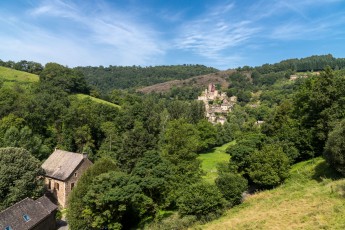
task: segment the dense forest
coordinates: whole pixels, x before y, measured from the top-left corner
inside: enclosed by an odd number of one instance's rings
[[[107,93],[114,89],[122,89],[137,88],[143,86],[147,86],[171,80],[181,80],[200,75],[218,72],[217,69],[200,65],[177,65],[173,66],[156,66],[152,67],[130,66],[113,66],[105,67],[101,66],[97,67],[77,67],[74,69],[81,71],[84,75],[87,82],[101,92]]]
[[[345,73],[341,59],[336,59],[329,55],[298,59],[293,59],[270,65],[267,71],[265,65],[258,67],[243,67],[228,75],[229,89],[223,89],[229,96],[236,95],[239,101],[227,116],[227,123],[214,125],[205,120],[204,104],[183,95],[189,91],[179,91],[179,98],[157,94],[139,94],[125,89],[172,79],[185,78],[214,71],[215,69],[198,66],[156,67],[100,67],[70,68],[54,63],[49,63],[36,72],[32,70],[36,63],[23,61],[17,63],[0,61],[1,65],[27,72],[39,74],[39,81],[28,85],[3,81],[0,85],[0,163],[11,167],[0,167],[0,211],[26,197],[39,197],[44,191],[41,182],[34,179],[42,173],[39,166],[49,155],[55,147],[70,151],[88,153],[94,164],[82,177],[71,194],[67,210],[67,220],[71,229],[128,229],[132,228],[155,229],[183,229],[196,222],[202,223],[219,217],[225,210],[241,203],[243,192],[270,189],[280,185],[289,177],[289,170],[292,164],[321,155],[344,177],[345,153],[344,145],[345,115]],[[230,161],[219,165],[217,179],[212,183],[205,182],[198,155],[235,140],[226,150],[231,157]],[[118,106],[76,96],[80,94],[92,95],[94,87],[98,89],[108,101]],[[105,87],[91,81],[92,74],[100,79],[110,78]],[[99,74],[108,70],[109,74]],[[291,75],[299,76],[292,80]],[[117,80],[111,76],[119,76]]]

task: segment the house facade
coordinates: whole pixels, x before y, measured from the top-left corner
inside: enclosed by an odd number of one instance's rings
[[[66,207],[69,195],[81,176],[93,163],[87,158],[87,155],[65,151],[56,149],[43,164],[42,167],[45,172],[45,185],[47,189],[53,196],[62,207]]]
[[[198,100],[203,101],[203,102],[205,106],[205,115],[209,122],[213,123],[214,124],[218,123],[223,124],[226,122],[226,115],[230,112],[237,101],[237,97],[233,96],[229,98],[226,94],[226,93],[216,90],[216,86],[213,84],[209,84],[208,88],[199,96],[198,95]]]
[[[30,198],[26,198],[18,202],[0,213],[0,229],[9,230],[56,230],[56,224],[55,215],[57,210],[57,206],[49,200],[46,196],[42,196],[36,200]]]

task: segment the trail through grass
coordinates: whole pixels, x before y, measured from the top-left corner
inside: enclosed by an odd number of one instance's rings
[[[214,183],[214,181],[218,175],[217,170],[217,164],[219,163],[226,162],[224,163],[229,162],[230,156],[230,155],[226,153],[226,148],[231,145],[235,145],[235,141],[231,142],[215,148],[210,151],[209,152],[200,154],[198,158],[202,161],[201,166],[203,170],[206,174],[204,177],[205,180],[211,183]]]
[[[194,229],[208,229],[212,230],[233,229],[334,229],[345,229],[345,179],[340,179],[337,175],[325,162],[321,157],[311,160],[299,163],[293,166],[291,170],[291,176],[284,184],[274,189],[256,193],[248,197],[242,204],[227,211],[223,217],[204,225],[195,226]]]

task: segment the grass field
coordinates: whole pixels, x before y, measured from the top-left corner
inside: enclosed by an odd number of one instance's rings
[[[87,95],[83,94],[75,94],[77,95],[72,95],[74,96],[81,100],[86,99],[84,98],[88,98],[97,103],[99,103],[107,105],[118,108],[120,108],[120,106],[116,104],[100,99]]]
[[[230,156],[230,155],[225,152],[227,147],[236,143],[234,141],[229,143],[222,145],[224,146],[217,147],[206,153],[200,154],[198,158],[200,161],[201,159],[201,165],[203,170],[206,174],[204,177],[205,180],[211,183],[213,183],[217,176],[218,175],[217,170],[217,164],[220,163],[225,162],[229,162]]]
[[[16,83],[24,84],[36,82],[40,79],[39,78],[37,75],[8,68],[0,66],[0,80],[3,81],[4,86],[10,86]]]
[[[317,158],[309,161],[302,162],[293,166],[291,170],[291,176],[284,184],[274,189],[257,193],[250,196],[242,204],[227,211],[224,216],[216,220],[203,225],[194,226],[192,229],[207,229],[211,230],[234,229],[318,229],[345,229],[345,179],[338,179],[337,174],[331,169],[328,166],[322,158]]]

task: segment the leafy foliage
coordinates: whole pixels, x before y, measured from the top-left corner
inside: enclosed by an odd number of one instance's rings
[[[43,194],[43,181],[39,178],[43,173],[40,167],[40,162],[34,157],[26,150],[21,148],[15,148],[12,147],[8,148],[0,148],[0,211],[27,197],[37,198]]]
[[[86,207],[83,211],[83,215],[88,221],[90,226],[94,228],[98,228],[119,229],[123,228],[127,229],[136,225],[141,219],[145,219],[145,217],[154,215],[155,209],[152,199],[146,196],[138,184],[136,176],[130,176],[121,172],[109,172],[96,177],[90,187],[86,195],[83,199],[86,204]]]
[[[224,198],[228,201],[230,206],[233,206],[241,203],[242,199],[242,193],[247,190],[248,186],[248,181],[240,175],[234,173],[226,172],[225,173],[221,173],[215,181],[218,188],[223,195]]]
[[[329,134],[329,136],[326,143],[325,150],[325,157],[328,163],[344,176],[345,174],[345,142],[345,120],[342,120]]]
[[[189,186],[184,189],[177,200],[177,205],[179,209],[179,213],[182,215],[195,215],[199,219],[211,219],[220,215],[225,204],[225,200],[223,199],[222,195],[219,191],[215,185],[208,184],[204,183],[197,183]]]
[[[159,66],[151,67],[129,66],[113,66],[105,67],[101,66],[97,67],[78,67],[74,69],[82,72],[85,76],[88,83],[99,89],[102,94],[106,94],[114,89],[123,89],[134,88],[142,86],[147,86],[172,80],[180,80],[189,78],[195,76],[217,72],[219,70],[201,65],[177,65],[175,66]]]
[[[273,145],[265,145],[260,151],[256,151],[250,155],[249,160],[248,174],[250,178],[254,183],[264,187],[270,187],[278,185],[282,183],[289,175],[289,159],[285,154],[282,149],[277,146]]]
[[[84,209],[86,204],[83,198],[87,193],[91,184],[95,177],[102,174],[110,171],[114,171],[118,169],[116,165],[112,160],[106,158],[102,158],[97,161],[88,169],[82,175],[77,184],[74,188],[69,196],[68,203],[68,209],[67,216],[69,227],[73,230],[83,230],[89,229],[88,224],[88,219],[81,215],[81,214]]]

